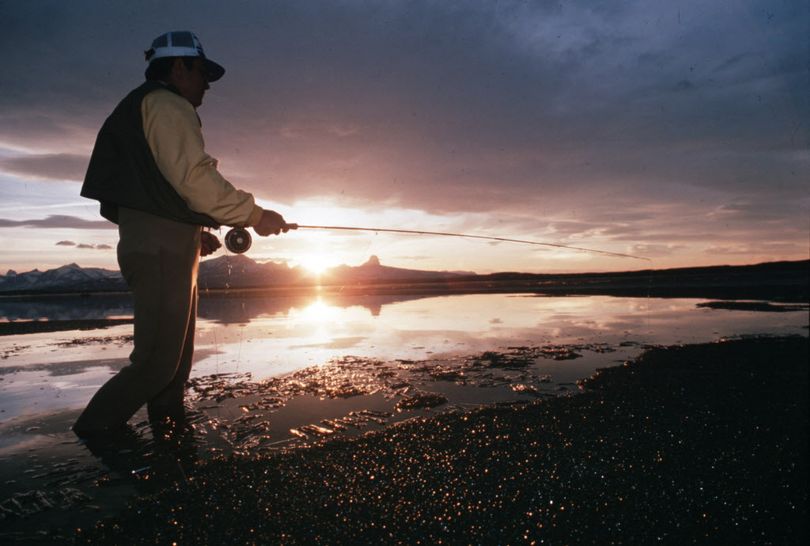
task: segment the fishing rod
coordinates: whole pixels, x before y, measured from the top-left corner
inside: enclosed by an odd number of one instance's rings
[[[513,243],[558,248],[598,254],[609,256],[650,261],[649,258],[634,255],[560,244],[519,239],[460,233],[442,232],[385,228],[342,226],[308,225],[291,223],[286,225],[288,230],[311,229],[334,231],[350,231],[375,232],[454,237]],[[246,252],[251,246],[252,240],[248,231],[243,228],[233,228],[225,235],[225,246],[232,252],[237,254]]]

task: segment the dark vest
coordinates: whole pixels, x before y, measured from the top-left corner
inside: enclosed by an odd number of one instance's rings
[[[218,223],[209,216],[192,211],[161,173],[154,159],[144,133],[141,105],[143,98],[152,91],[164,88],[177,93],[172,87],[159,82],[147,81],[127,95],[118,105],[106,120],[99,132],[81,191],[81,196],[97,200],[101,203],[101,216],[118,224],[118,206],[135,209],[180,222],[219,228]]]

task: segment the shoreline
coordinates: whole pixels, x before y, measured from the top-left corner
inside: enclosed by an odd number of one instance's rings
[[[452,291],[422,292],[414,291],[413,287],[399,286],[395,290],[370,293],[361,289],[354,290],[348,289],[340,291],[316,290],[302,293],[298,291],[279,291],[278,295],[293,295],[332,296],[346,298],[357,296],[389,296],[388,301],[379,304],[374,308],[403,299],[414,299],[445,296],[483,294],[489,293],[520,294],[532,297],[559,296],[569,297],[587,296],[678,298],[682,297],[672,295],[666,296],[636,293],[572,292],[560,293],[531,291],[531,289],[512,285],[509,289],[484,291]],[[703,296],[689,296],[694,299],[706,299],[711,300],[697,305],[701,308],[737,310],[768,313],[800,311],[810,309],[808,302],[796,297],[784,295],[774,298],[757,298],[755,294],[744,294],[737,298],[727,299],[718,294],[711,296],[711,291],[706,289]],[[0,337],[35,333],[101,329],[133,323],[134,318],[99,318],[94,319],[42,320],[18,320],[0,321]],[[272,294],[266,290],[241,289],[201,294],[200,298],[215,298],[265,296]],[[80,297],[87,298],[91,296],[67,295],[47,295],[42,297],[50,299]],[[36,301],[34,297],[23,298],[23,300]],[[126,292],[118,295],[126,297]]]
[[[808,401],[807,336],[748,339],[651,349],[631,363],[604,369],[582,383],[585,391],[575,396],[415,418],[354,439],[335,439],[313,446],[257,456],[246,454],[197,464],[170,486],[136,500],[128,510],[81,531],[51,530],[44,538],[91,543],[131,543],[308,542],[367,543],[379,541],[499,543],[538,540],[570,542],[744,542],[754,536],[763,542],[802,543],[807,534]]]
[[[102,319],[41,320],[20,320],[4,322],[0,322],[0,337],[42,333],[47,332],[64,332],[76,330],[101,330],[117,326],[134,323],[134,318]],[[810,306],[806,303],[787,303],[782,299],[776,300],[745,298],[737,300],[713,300],[698,304],[698,308],[720,309],[766,313],[778,313],[809,310]],[[569,296],[606,295],[610,297],[640,297],[635,296],[600,294],[565,294]],[[446,293],[424,295],[424,297],[469,294],[465,292],[460,294]],[[507,294],[528,294],[518,290]],[[551,294],[529,294],[531,296],[540,297]],[[215,297],[224,297],[224,294]],[[233,296],[238,294],[228,294]]]
[[[0,336],[21,335],[36,333],[89,330],[104,329],[120,325],[133,324],[134,318],[117,318],[115,319],[85,319],[63,320],[32,320],[0,322]]]
[[[600,295],[630,297],[697,298],[716,299],[753,299],[798,303],[807,302],[810,295],[810,260],[783,262],[771,262],[749,265],[636,270],[632,271],[553,274],[506,272],[467,276],[463,275],[420,278],[331,278],[327,275],[320,280],[301,284],[255,286],[234,281],[231,287],[207,288],[208,284],[202,281],[201,296],[220,297],[234,294],[257,295],[304,295],[316,293],[355,295],[398,295],[429,296],[438,295],[524,292],[540,295]],[[0,293],[0,302],[55,298],[100,298],[127,295],[128,291],[94,291],[88,287],[67,289],[7,291]]]

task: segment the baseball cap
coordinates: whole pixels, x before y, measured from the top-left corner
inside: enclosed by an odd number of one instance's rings
[[[146,60],[150,63],[156,59],[168,57],[199,57],[203,59],[208,75],[208,82],[218,81],[224,74],[225,70],[222,66],[206,57],[201,43],[196,35],[189,31],[172,31],[162,34],[154,39],[150,48],[145,53]]]

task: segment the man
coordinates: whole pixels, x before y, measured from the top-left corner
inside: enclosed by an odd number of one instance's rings
[[[80,195],[101,201],[101,215],[119,225],[118,263],[134,297],[134,348],[128,365],[100,388],[72,428],[81,437],[103,436],[121,429],[137,410],[146,403],[152,425],[178,423],[184,418],[184,385],[190,374],[194,341],[199,257],[212,253],[221,246],[218,238],[201,227],[250,226],[263,237],[289,230],[281,214],[257,206],[252,195],[234,188],[217,170],[217,161],[205,153],[197,110],[210,83],[223,77],[224,68],[207,58],[197,37],[189,31],[175,31],[158,36],[147,53],[146,82],[127,95],[103,124],[94,148]]]

